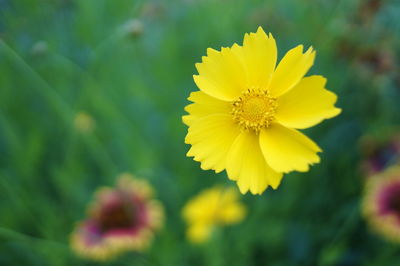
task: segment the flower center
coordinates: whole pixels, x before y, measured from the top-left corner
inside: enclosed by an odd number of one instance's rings
[[[248,89],[235,101],[233,103],[232,113],[234,117],[234,119],[240,126],[246,130],[250,129],[257,133],[259,133],[261,129],[269,127],[271,123],[274,119],[275,112],[277,107],[277,103],[275,98],[271,97],[268,91],[261,90],[255,89]]]
[[[135,222],[136,213],[135,206],[122,202],[117,205],[110,207],[102,211],[99,218],[100,225],[100,229],[103,233],[111,230],[120,229],[127,229],[133,226]]]
[[[397,195],[391,199],[390,206],[389,206],[391,210],[393,210],[396,214],[400,216],[400,195]]]
[[[395,213],[399,218],[400,216],[400,184],[395,184],[397,185],[392,185],[393,187],[392,186],[388,192],[387,191],[388,194],[386,199],[386,203],[387,207],[386,207],[390,212]]]

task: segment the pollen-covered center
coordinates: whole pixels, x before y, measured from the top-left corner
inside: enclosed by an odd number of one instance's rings
[[[233,103],[232,113],[236,122],[245,129],[249,129],[253,130],[257,133],[263,128],[269,127],[271,123],[274,119],[275,112],[277,107],[276,99],[270,96],[271,95],[267,91],[255,89],[248,89],[235,101]]]

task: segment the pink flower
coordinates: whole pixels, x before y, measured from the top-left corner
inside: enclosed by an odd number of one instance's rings
[[[134,179],[130,174],[122,174],[115,188],[102,188],[96,193],[95,198],[89,208],[88,218],[78,224],[71,237],[71,243],[72,247],[77,254],[81,256],[97,260],[106,260],[114,256],[127,251],[141,251],[145,249],[150,245],[154,232],[161,227],[163,220],[163,210],[161,204],[152,198],[152,188],[143,180]]]
[[[376,232],[386,239],[395,242],[400,242],[400,166],[393,166],[380,174],[375,176],[367,181],[365,193],[363,201],[363,213],[372,230]]]

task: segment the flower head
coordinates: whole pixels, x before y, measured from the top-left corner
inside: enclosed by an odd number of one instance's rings
[[[190,114],[183,116],[184,123],[189,126],[185,142],[192,145],[187,155],[202,163],[201,168],[205,170],[210,169],[220,172],[226,169],[229,179],[236,181],[242,193],[249,191],[254,194],[261,194],[269,185],[277,189],[284,174],[295,170],[304,172],[309,170],[309,165],[321,161],[317,153],[322,150],[311,140],[296,129],[308,128],[339,114],[341,110],[334,106],[337,98],[335,94],[325,89],[326,79],[321,76],[303,77],[314,63],[315,53],[311,47],[304,53],[302,44],[288,51],[276,67],[277,47],[271,34],[267,35],[260,26],[256,33],[245,34],[243,46],[235,44],[229,48],[222,48],[220,52],[209,48],[201,63],[195,64],[199,74],[194,76],[194,80],[200,90],[192,93],[188,99],[193,102],[184,109]]]
[[[77,130],[82,133],[89,133],[93,131],[95,127],[95,122],[91,115],[84,111],[82,111],[77,113],[74,119],[74,125]]]
[[[42,40],[35,43],[32,47],[31,51],[32,55],[39,56],[45,55],[48,50],[48,46],[47,42],[46,42]]]
[[[394,166],[368,180],[363,201],[363,213],[371,227],[372,230],[378,233],[388,240],[400,243],[400,166]]]
[[[72,247],[77,254],[81,256],[96,260],[105,260],[126,251],[141,251],[148,247],[151,241],[154,231],[162,226],[163,216],[163,212],[162,207],[159,202],[152,199],[152,189],[145,181],[132,178],[129,174],[123,174],[119,179],[116,188],[102,188],[96,193],[95,198],[89,209],[89,217],[78,225],[72,234],[71,239],[71,243]]]
[[[246,210],[245,206],[239,202],[238,198],[239,194],[232,188],[225,189],[221,187],[215,187],[203,191],[197,196],[189,201],[185,206],[182,213],[184,218],[188,225],[187,236],[189,240],[195,243],[202,243],[209,239],[214,228],[218,226],[233,224],[240,222],[244,218]]]
[[[131,19],[124,24],[123,27],[126,33],[133,37],[138,37],[142,35],[144,30],[144,26],[141,20],[137,19]]]

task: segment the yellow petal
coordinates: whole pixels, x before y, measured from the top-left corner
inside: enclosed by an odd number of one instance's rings
[[[303,134],[296,130],[286,128],[278,124],[275,124],[270,127],[261,131],[260,134],[260,143],[262,152],[268,164],[276,171],[286,173],[295,170],[304,172],[309,170],[309,164],[318,163],[320,159],[316,152],[321,152],[321,149],[310,139]]]
[[[256,33],[245,34],[243,43],[243,47],[235,45],[231,48],[238,56],[242,62],[245,68],[247,76],[247,87],[263,88],[267,87],[276,64],[277,56],[277,49],[275,40],[271,34],[267,35],[261,27],[259,27]]]
[[[198,244],[206,242],[210,237],[212,232],[213,227],[207,224],[201,223],[195,223],[191,225],[190,225],[187,231],[187,236],[190,241]]]
[[[243,219],[246,213],[246,209],[244,205],[239,201],[239,195],[236,188],[230,188],[223,189],[222,197],[221,195],[220,200],[220,205],[218,216],[218,218],[222,224],[231,224],[239,222]]]
[[[186,125],[190,126],[195,119],[196,121],[196,117],[189,115],[185,115],[183,116],[182,117],[182,122]]]
[[[223,190],[219,186],[210,188],[203,191],[198,195],[190,200],[183,209],[182,214],[184,219],[189,223],[193,223],[198,222],[202,223],[213,224],[217,223],[217,218],[219,218],[215,215],[221,207],[220,201],[223,194]]]
[[[189,201],[184,207],[182,211],[183,218],[189,225],[197,223],[212,225],[227,225],[237,223],[244,219],[246,208],[239,200],[239,194],[236,188],[217,186],[203,191],[198,195]]]
[[[187,154],[187,156],[193,156],[195,161],[201,162],[201,167],[203,170],[212,169],[217,172],[221,172],[225,168],[226,156],[233,142],[239,133],[240,132],[238,127],[230,115],[224,114],[213,114],[196,120],[189,128],[188,133],[185,139],[185,143],[193,145]]]
[[[334,105],[338,97],[333,93],[325,89],[326,79],[321,76],[310,76],[302,79],[292,90],[278,98],[278,107],[275,116],[279,122],[281,124],[287,127],[294,128],[304,129],[320,123],[322,120],[336,116],[341,112],[341,109],[335,107]]]
[[[250,190],[252,194],[260,194],[270,185],[276,188],[279,184],[283,175],[274,171],[269,167],[264,158],[260,148],[258,136],[252,132],[247,131],[243,131],[235,140],[229,152],[226,165],[228,176],[231,180],[236,180],[240,190],[243,194]]]
[[[268,90],[272,95],[274,97],[279,97],[292,88],[301,80],[313,64],[315,57],[315,50],[314,52],[311,46],[303,55],[303,47],[304,46],[300,45],[287,52],[278,65],[274,73]]]
[[[184,123],[189,126],[197,119],[209,115],[213,114],[222,113],[228,114],[231,112],[232,106],[230,102],[222,101],[216,98],[210,96],[200,91],[195,91],[197,92],[192,92],[188,99],[194,103],[185,107],[185,110],[190,114],[182,117]]]
[[[194,75],[194,80],[199,89],[205,93],[220,100],[231,101],[235,100],[245,88],[245,73],[242,65],[236,55],[232,52],[231,48],[222,48],[220,52],[209,48],[207,51],[207,56],[203,57],[202,63],[198,63],[195,65],[200,75]]]

